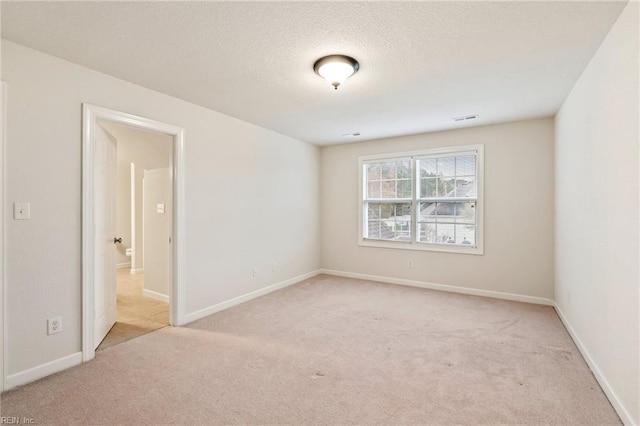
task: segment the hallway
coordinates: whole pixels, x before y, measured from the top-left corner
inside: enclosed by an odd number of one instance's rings
[[[169,304],[143,295],[144,281],[144,274],[130,274],[129,269],[117,269],[117,306],[118,314],[116,323],[96,350],[99,351],[124,342],[169,325]]]

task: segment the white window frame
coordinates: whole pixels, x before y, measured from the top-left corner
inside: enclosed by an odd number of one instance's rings
[[[484,255],[484,144],[454,146],[412,151],[360,156],[358,170],[358,246],[427,251],[480,255]],[[449,155],[454,156],[475,151],[476,159],[477,199],[475,208],[476,212],[476,245],[469,247],[461,245],[435,244],[420,242],[416,241],[417,219],[417,204],[421,198],[417,195],[418,181],[416,166],[416,159],[421,157]],[[403,159],[403,158],[411,157],[412,170],[411,231],[411,241],[392,241],[369,239],[364,238],[365,221],[364,208],[366,191],[365,187],[366,179],[364,175],[366,162]]]

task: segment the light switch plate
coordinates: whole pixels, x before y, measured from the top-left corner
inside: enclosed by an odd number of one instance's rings
[[[165,204],[157,204],[157,213],[162,214],[166,213],[165,212]]]
[[[14,205],[14,219],[17,220],[29,220],[30,218],[30,203],[26,202],[15,202]]]

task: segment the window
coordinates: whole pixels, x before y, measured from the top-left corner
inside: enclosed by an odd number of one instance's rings
[[[442,251],[476,254],[483,254],[482,237],[482,179],[483,145],[474,145],[377,156],[360,157],[361,196],[360,211],[360,245],[371,246]]]

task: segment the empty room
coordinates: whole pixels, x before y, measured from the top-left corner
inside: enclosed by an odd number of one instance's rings
[[[0,424],[418,424],[639,425],[640,419],[640,4],[636,1],[418,1],[414,2],[10,1],[0,1],[2,41],[0,55],[0,174],[2,197],[0,314]]]

